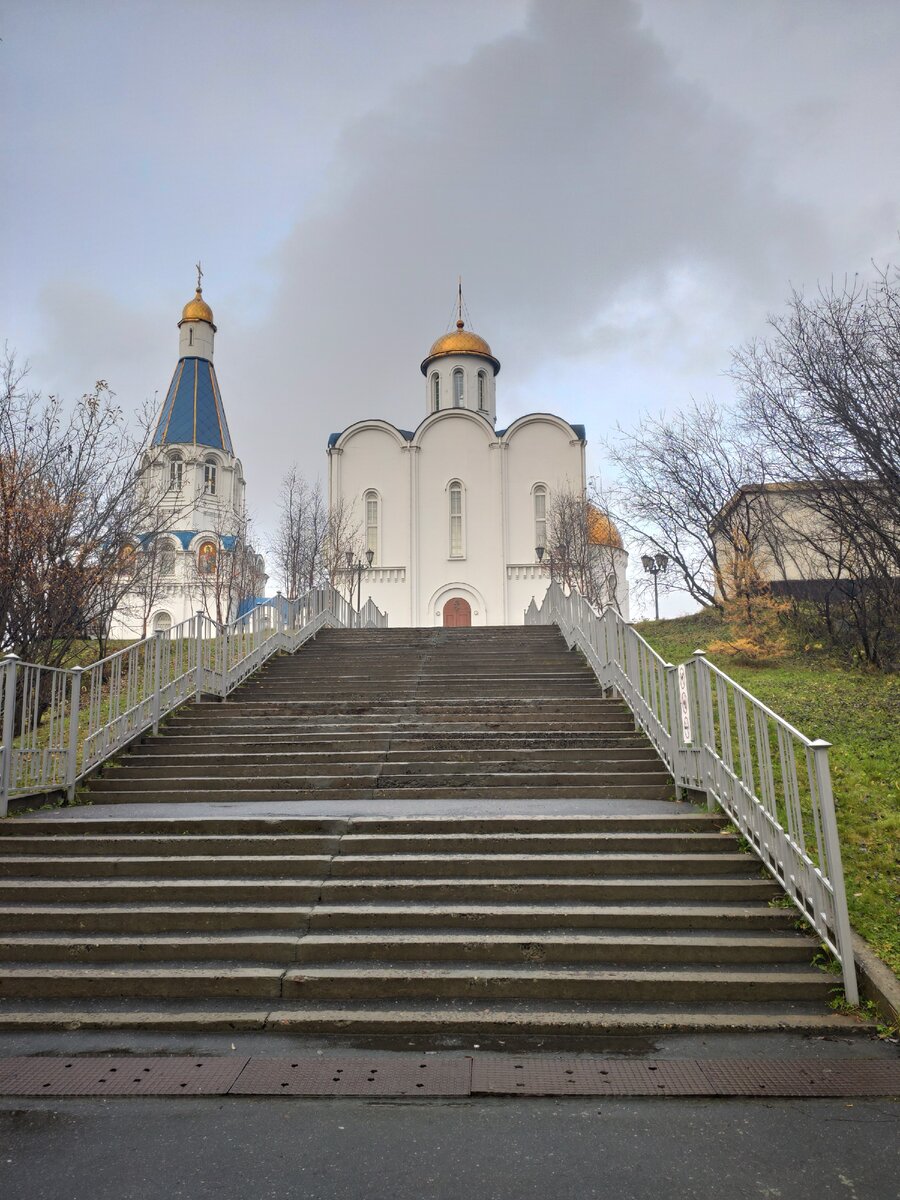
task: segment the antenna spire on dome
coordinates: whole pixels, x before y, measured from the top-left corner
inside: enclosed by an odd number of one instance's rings
[[[463,303],[462,290],[461,275],[458,275],[458,294],[457,317],[456,327],[460,330],[464,328],[463,309]]]

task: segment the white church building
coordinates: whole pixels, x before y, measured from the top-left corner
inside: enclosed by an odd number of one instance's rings
[[[368,556],[372,565],[362,572],[362,600],[370,595],[394,626],[521,624],[532,596],[539,604],[550,581],[548,526],[556,493],[583,495],[586,487],[585,428],[546,412],[519,416],[505,429],[496,429],[496,390],[500,364],[485,339],[465,328],[461,306],[456,328],[436,340],[420,367],[425,380],[425,416],[414,430],[401,429],[382,419],[361,420],[328,438],[329,496],[332,509],[351,513],[359,529],[363,567]],[[627,556],[617,530],[603,514],[593,509],[589,514],[590,539],[616,577],[608,581],[627,620]],[[548,549],[542,561],[537,548]]]
[[[245,483],[242,465],[233,448],[213,360],[216,327],[212,310],[203,298],[198,269],[197,293],[183,308],[179,329],[179,358],[144,458],[139,483],[145,502],[141,505],[148,528],[135,531],[134,542],[123,564],[135,581],[112,618],[110,637],[129,639],[168,629],[200,611],[221,622],[227,622],[264,593],[266,578],[263,561],[244,541],[246,530]]]

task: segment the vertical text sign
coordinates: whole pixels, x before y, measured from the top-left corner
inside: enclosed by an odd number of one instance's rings
[[[686,669],[685,664],[680,664],[678,668],[679,701],[680,707],[682,731],[682,739],[685,744],[690,744],[692,740],[690,710]]]

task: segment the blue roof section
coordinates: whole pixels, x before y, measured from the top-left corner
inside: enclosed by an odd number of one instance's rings
[[[163,405],[153,439],[153,445],[182,444],[193,444],[222,450],[229,454],[234,454],[214,367],[210,360],[194,357],[186,357],[179,360]]]
[[[155,537],[171,537],[177,539],[184,550],[188,550],[192,540],[198,536],[201,530],[163,530],[158,533],[148,533],[140,535],[138,539],[143,547],[152,543]],[[236,535],[224,535],[219,538],[223,548],[227,552],[233,550],[237,540]]]

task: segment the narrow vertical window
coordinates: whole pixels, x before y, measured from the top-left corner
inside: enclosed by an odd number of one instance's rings
[[[450,558],[463,558],[463,525],[462,502],[462,487],[460,483],[455,482],[450,485],[449,492],[450,540]]]
[[[534,500],[535,547],[546,547],[547,543],[547,491],[545,486],[541,485],[535,487],[533,494]]]
[[[366,545],[366,550],[372,552],[377,558],[378,548],[378,495],[373,491],[368,491],[365,496]]]
[[[169,461],[169,488],[176,491],[181,489],[183,480],[183,462],[180,457],[176,456]]]
[[[440,377],[436,371],[431,377],[432,401],[432,406],[434,412],[439,411],[440,407]]]
[[[213,459],[208,459],[204,464],[204,494],[212,496],[216,495],[217,485],[217,466]]]
[[[193,329],[191,326],[189,329],[189,346],[193,346]]]
[[[458,368],[453,371],[453,407],[464,407],[464,375],[462,369]]]
[[[485,372],[480,370],[477,376],[477,387],[478,407],[480,411],[486,410],[486,379]]]

